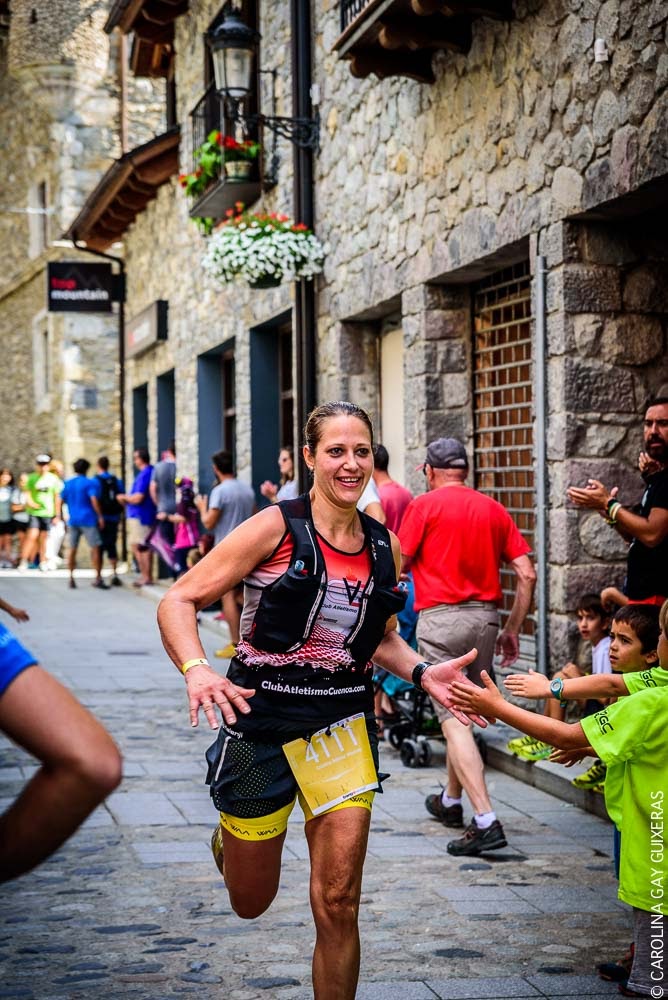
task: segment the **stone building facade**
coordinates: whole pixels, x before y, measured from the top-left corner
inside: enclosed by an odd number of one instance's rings
[[[57,243],[94,183],[121,152],[119,126],[119,42],[102,31],[110,4],[96,0],[69,2],[12,2],[4,20],[0,51],[0,131],[3,141],[3,183],[0,198],[0,337],[8,373],[0,387],[1,408],[6,417],[0,429],[0,460],[18,473],[32,468],[35,454],[47,451],[64,462],[69,475],[73,460],[84,455],[91,461],[104,451],[118,465],[120,453],[118,393],[118,315],[47,313],[46,268],[50,260],[96,259]],[[132,79],[129,83],[128,101],[132,143],[154,133],[164,115],[164,84]]]
[[[643,401],[666,386],[668,141],[668,8],[658,0],[523,0],[475,5],[505,17],[478,16],[466,27],[471,39],[457,53],[435,47],[427,82],[388,72],[359,78],[364,60],[385,68],[402,47],[353,56],[355,36],[379,45],[373,4],[357,4],[354,23],[342,26],[345,3],[317,0],[312,5],[313,80],[319,92],[320,147],[315,159],[315,224],[329,250],[323,275],[316,281],[318,398],[351,398],[367,406],[391,455],[391,473],[415,490],[423,488],[414,468],[423,458],[427,441],[443,434],[461,436],[470,448],[476,484],[506,502],[535,544],[546,585],[535,617],[556,665],[569,655],[572,630],[568,616],[581,592],[621,581],[625,547],[597,516],[579,514],[566,503],[566,486],[593,476],[618,485],[625,502],[637,499],[642,484],[635,470]],[[296,341],[294,286],[258,291],[239,284],[222,288],[203,274],[199,262],[206,240],[188,219],[191,206],[174,178],[124,232],[128,285],[127,316],[136,317],[157,301],[168,301],[168,336],[128,362],[126,403],[134,444],[147,443],[154,453],[174,427],[181,468],[209,486],[209,455],[225,443],[234,446],[240,475],[255,486],[274,473],[275,455],[285,436],[298,443],[297,409],[280,409],[297,387],[297,372],[278,362]],[[193,143],[190,120],[207,86],[205,33],[222,7],[214,1],[200,0],[174,22],[174,70],[182,172],[190,171]],[[273,71],[273,106],[263,88],[261,111],[291,114],[290,3],[243,3],[262,31],[261,69]],[[261,196],[265,209],[290,212],[292,202],[292,148],[280,139],[278,182]],[[523,646],[527,662],[535,655],[532,623]]]

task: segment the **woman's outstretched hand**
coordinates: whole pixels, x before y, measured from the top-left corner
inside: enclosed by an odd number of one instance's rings
[[[453,714],[462,724],[467,725],[474,721],[483,728],[487,726],[487,722],[479,715],[475,711],[471,712],[467,709],[462,711],[455,707],[456,701],[454,691],[454,684],[475,690],[480,690],[461,673],[462,669],[476,659],[478,650],[474,648],[465,654],[456,658],[431,665],[423,676],[422,681],[424,690]]]
[[[199,710],[202,709],[211,729],[215,730],[219,728],[216,706],[218,707],[225,722],[231,725],[237,721],[235,710],[246,715],[252,710],[246,701],[255,694],[255,690],[239,687],[206,665],[198,665],[189,669],[185,675],[188,697],[191,726],[197,727],[199,719]]]

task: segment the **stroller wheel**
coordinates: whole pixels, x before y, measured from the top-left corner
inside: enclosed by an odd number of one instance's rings
[[[387,734],[387,738],[391,746],[395,749],[399,750],[410,731],[410,723],[404,722],[392,725],[386,730]]]
[[[413,768],[419,766],[420,746],[414,739],[406,739],[401,743],[400,753],[401,759],[404,766]]]
[[[427,739],[420,739],[418,742],[418,766],[425,767],[430,766],[432,759],[432,749]]]

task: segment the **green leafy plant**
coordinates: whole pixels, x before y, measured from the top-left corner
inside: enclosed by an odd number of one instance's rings
[[[212,130],[204,142],[194,151],[193,158],[197,168],[193,172],[179,175],[179,182],[188,197],[199,197],[214,180],[219,178],[223,162],[246,161],[255,161],[261,150],[261,145],[253,140],[239,141],[216,130]]]

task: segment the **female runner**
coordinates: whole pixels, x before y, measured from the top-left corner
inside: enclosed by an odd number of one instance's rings
[[[310,899],[317,933],[312,972],[315,1000],[354,1000],[359,972],[358,912],[372,801],[378,782],[371,660],[400,677],[415,682],[453,712],[450,683],[476,655],[476,650],[446,663],[427,664],[398,636],[395,614],[403,605],[403,591],[396,585],[400,554],[397,537],[355,508],[373,470],[373,431],[367,413],[348,401],[320,405],[310,414],[305,430],[304,459],[313,477],[313,486],[304,496],[266,508],[240,525],[173,586],[161,602],[158,617],[164,645],[174,664],[185,674],[191,724],[196,727],[201,707],[212,729],[218,729],[216,706],[225,720],[214,745],[208,750],[208,782],[221,819],[212,839],[213,856],[225,880],[232,907],[240,917],[254,919],[267,909],[277,892],[288,817],[298,796],[303,810],[310,858]],[[196,613],[243,580],[245,588],[240,641],[226,678],[215,672],[206,661],[197,631]]]

